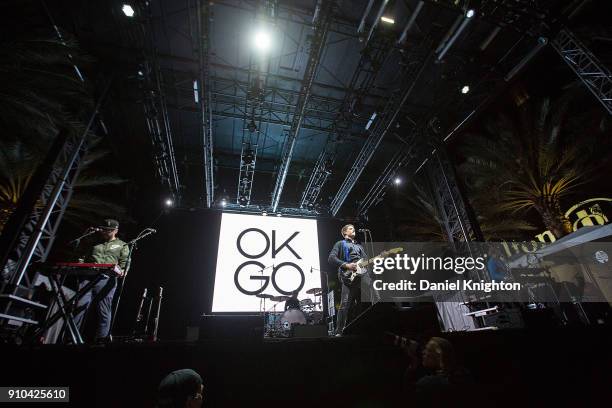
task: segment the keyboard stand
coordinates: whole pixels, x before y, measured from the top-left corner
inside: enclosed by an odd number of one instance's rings
[[[84,344],[84,341],[74,320],[73,312],[78,304],[78,301],[98,283],[103,278],[104,273],[99,273],[95,278],[90,280],[88,284],[77,290],[75,294],[70,299],[66,299],[61,289],[61,285],[57,278],[58,273],[50,272],[49,279],[54,297],[55,302],[58,304],[59,310],[52,315],[46,317],[44,321],[34,333],[32,337],[36,340],[40,336],[61,318],[63,317],[73,344],[78,345]]]

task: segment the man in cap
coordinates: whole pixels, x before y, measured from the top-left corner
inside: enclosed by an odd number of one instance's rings
[[[118,276],[122,276],[128,262],[129,248],[125,242],[117,238],[119,224],[117,220],[107,219],[97,228],[98,231],[93,242],[80,257],[79,262],[107,264],[116,264],[115,271]],[[102,279],[87,293],[79,300],[75,322],[79,329],[86,312],[93,300],[96,304],[96,308],[98,316],[98,325],[96,329],[96,342],[104,342],[109,340],[110,329],[112,317],[112,305],[117,281],[115,276],[103,275]],[[87,279],[79,284],[79,289],[89,283]]]
[[[198,408],[202,406],[203,398],[203,382],[201,377],[198,373],[191,369],[181,369],[168,374],[160,383],[158,391],[158,408]]]

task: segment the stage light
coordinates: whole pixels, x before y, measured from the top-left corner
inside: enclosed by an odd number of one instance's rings
[[[381,16],[381,21],[389,24],[394,24],[395,22],[393,18],[383,16],[382,18]]]
[[[251,120],[247,126],[247,129],[250,131],[248,132],[254,133],[257,129],[257,127],[253,119],[251,119]]]
[[[438,52],[437,61],[441,61],[445,55],[451,47],[456,41],[472,20],[475,15],[475,11],[471,9],[466,12],[464,16],[459,16],[453,25],[454,26],[450,29],[453,30],[457,24],[459,24],[457,30],[447,39],[447,37],[442,41],[436,50]],[[453,31],[448,31],[447,36],[452,32]]]
[[[198,91],[199,89],[197,80],[194,80],[193,83],[194,99],[196,104],[200,103],[199,102],[199,93]]]
[[[262,52],[266,52],[270,49],[271,45],[271,40],[270,33],[260,28],[253,37],[253,43],[256,49]]]
[[[466,85],[462,87],[461,92],[462,94],[466,94],[470,91],[470,87],[467,85]]]
[[[125,4],[122,6],[122,10],[124,14],[128,17],[133,17],[135,13],[134,10],[131,5],[127,4]]]
[[[168,207],[172,207],[174,203],[172,199],[166,199],[165,201],[165,205]]]
[[[227,200],[224,198],[223,198],[220,203],[222,207],[225,207],[227,204]]]
[[[248,198],[244,196],[241,196],[238,201],[240,206],[245,207],[247,206],[248,202]]]
[[[277,213],[276,215],[277,217],[281,217],[283,215],[281,213]]]
[[[400,185],[402,181],[400,177],[396,177],[394,180],[394,184],[396,185]]]
[[[366,125],[365,130],[368,130],[376,118],[377,114],[378,113],[374,112],[369,120]]]
[[[262,211],[262,216],[266,216],[269,214],[265,211]]]
[[[243,163],[246,165],[252,164],[254,162],[255,156],[253,150],[249,149],[245,151],[243,157]]]

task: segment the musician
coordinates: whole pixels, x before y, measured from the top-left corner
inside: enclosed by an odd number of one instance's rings
[[[298,299],[298,290],[297,290],[293,292],[290,298],[285,301],[285,311],[292,309],[296,309],[299,310],[300,308],[300,303]]]
[[[338,278],[342,285],[340,306],[338,312],[336,326],[336,335],[341,335],[346,324],[349,311],[353,302],[360,300],[361,294],[361,282],[363,278],[364,284],[371,286],[371,277],[367,274],[356,277],[351,283],[345,278],[352,271],[357,270],[357,261],[368,256],[363,248],[355,239],[355,228],[352,224],[348,224],[342,227],[341,232],[343,239],[335,243],[328,257],[328,262],[338,269]]]
[[[115,271],[118,276],[123,276],[128,260],[129,248],[126,243],[117,237],[119,225],[118,221],[111,219],[106,219],[98,228],[95,240],[81,255],[79,262],[110,264],[116,264]],[[86,294],[79,300],[75,321],[76,325],[80,328],[85,314],[93,300],[96,304],[96,309],[98,316],[98,325],[96,331],[96,342],[104,342],[109,340],[110,329],[112,317],[112,305],[117,281],[116,277],[104,275],[102,279]],[[88,284],[88,279],[80,283],[79,289]]]

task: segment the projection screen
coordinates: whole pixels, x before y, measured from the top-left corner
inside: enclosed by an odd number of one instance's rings
[[[260,299],[256,295],[260,293],[275,295],[290,295],[294,290],[299,290],[298,299],[313,298],[305,293],[310,288],[321,288],[321,275],[319,271],[319,252],[316,220],[284,217],[222,213],[215,279],[212,312],[259,312],[262,305]],[[276,304],[276,311],[283,311],[284,302]],[[275,303],[267,300],[265,308],[270,310]]]

